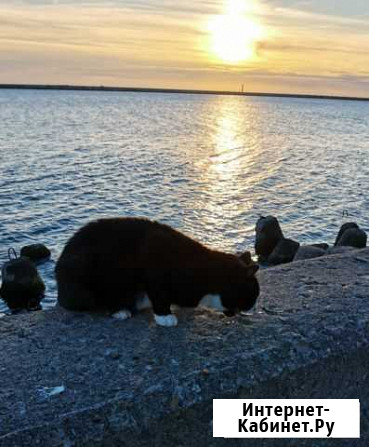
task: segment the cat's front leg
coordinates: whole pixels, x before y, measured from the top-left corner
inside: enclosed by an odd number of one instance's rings
[[[154,294],[156,295],[150,296],[153,306],[154,318],[157,325],[166,327],[170,327],[177,326],[178,321],[176,316],[171,313],[170,306],[170,302],[165,297],[165,295],[158,295]]]

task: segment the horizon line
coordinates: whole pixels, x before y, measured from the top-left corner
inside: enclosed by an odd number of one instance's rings
[[[206,90],[167,88],[132,87],[126,87],[104,86],[105,85],[95,86],[72,85],[66,84],[0,84],[0,89],[42,90],[67,90],[71,91],[124,92],[153,93],[168,93],[191,94],[213,95],[236,96],[259,97],[278,97],[310,99],[344,100],[350,101],[369,101],[369,97],[342,96],[338,95],[329,95],[289,93],[261,92],[234,91],[222,90]]]

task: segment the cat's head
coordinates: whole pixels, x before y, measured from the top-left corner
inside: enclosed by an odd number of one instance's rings
[[[221,301],[225,314],[230,316],[240,312],[245,312],[251,309],[255,304],[260,292],[259,283],[255,275],[259,268],[257,264],[253,263],[246,264],[240,260],[239,260],[228,273],[227,283],[220,294]]]

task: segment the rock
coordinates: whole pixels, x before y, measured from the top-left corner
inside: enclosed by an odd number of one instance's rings
[[[268,258],[268,263],[275,265],[286,263],[293,261],[296,253],[299,248],[300,244],[297,242],[290,239],[284,238],[278,242],[273,251]]]
[[[346,246],[337,246],[335,247],[331,247],[326,251],[326,255],[338,254],[347,253],[356,249],[354,247]]]
[[[34,265],[27,257],[20,257],[4,263],[1,271],[2,275],[2,285],[0,289],[0,296],[6,303],[10,309],[14,312],[24,309],[31,310],[37,310],[41,309],[40,302],[44,296],[45,286]]]
[[[276,217],[270,216],[265,217],[261,217],[257,220],[255,231],[256,231],[255,246],[255,251],[261,261],[265,261],[272,252],[276,246],[279,241],[283,239],[284,236],[278,221]]]
[[[32,261],[37,263],[38,262],[43,261],[49,258],[51,254],[50,250],[44,245],[42,244],[30,244],[32,245],[25,246],[21,249],[21,253],[20,251],[21,256],[29,258]]]
[[[337,236],[335,241],[334,246],[336,246],[338,242],[346,230],[353,228],[359,229],[358,228],[360,227],[354,222],[348,222],[344,224],[343,224],[340,229]]]
[[[310,246],[315,247],[322,248],[320,249],[327,250],[329,248],[329,244],[325,243],[313,243],[315,244],[311,244]]]
[[[365,231],[359,228],[350,228],[346,230],[345,230],[341,237],[339,239],[336,244],[337,248],[339,246],[348,246],[358,248],[365,248],[367,243],[367,235]]]
[[[293,260],[294,261],[309,259],[317,258],[326,254],[326,250],[322,248],[315,246],[311,245],[308,245],[304,246],[300,246],[297,251]]]

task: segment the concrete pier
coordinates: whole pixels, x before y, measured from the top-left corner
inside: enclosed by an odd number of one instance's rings
[[[118,321],[103,315],[77,314],[58,309],[15,316],[6,316],[0,319],[0,446],[133,446],[280,446],[318,446],[322,445],[355,446],[369,446],[369,248],[271,268],[258,273],[262,292],[258,303],[251,315],[228,318],[213,311],[201,309],[178,311],[179,326],[174,328],[155,327],[151,312],[145,312],[127,321]],[[361,405],[361,440],[230,440],[212,437],[212,398],[359,398]]]

